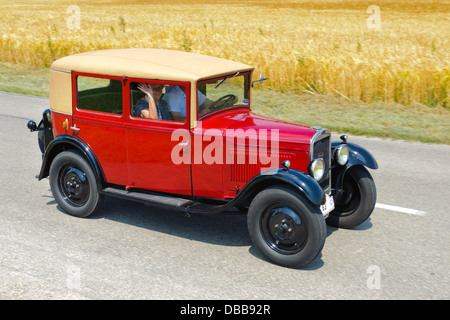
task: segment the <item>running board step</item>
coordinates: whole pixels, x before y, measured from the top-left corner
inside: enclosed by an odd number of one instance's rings
[[[231,202],[218,205],[208,204],[188,199],[165,195],[150,194],[143,192],[126,190],[113,187],[107,187],[101,191],[101,193],[110,196],[112,196],[152,205],[158,207],[175,210],[189,214],[197,213],[202,214],[212,214],[224,212],[240,212],[231,206]]]
[[[187,207],[196,203],[192,200],[181,198],[176,197],[151,194],[135,191],[129,191],[112,187],[108,187],[102,190],[103,194],[136,201],[154,205],[159,206],[165,207],[173,209],[177,209],[184,212]]]

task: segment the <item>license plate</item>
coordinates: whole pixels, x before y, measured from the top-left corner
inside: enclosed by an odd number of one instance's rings
[[[326,195],[326,200],[324,204],[320,206],[320,208],[325,219],[326,218],[327,218],[329,214],[335,207],[334,201],[333,197],[327,194]]]

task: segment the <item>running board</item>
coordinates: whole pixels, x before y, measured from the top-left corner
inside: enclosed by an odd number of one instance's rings
[[[216,213],[234,211],[228,203],[227,204],[215,205],[207,204],[192,200],[173,196],[152,194],[131,190],[127,190],[111,187],[107,187],[100,192],[106,195],[139,202],[166,209],[177,210],[186,214],[197,213]]]
[[[121,198],[125,199],[132,200],[144,203],[168,208],[172,209],[176,209],[180,211],[184,211],[190,204],[194,204],[195,202],[191,200],[182,198],[152,194],[145,193],[137,191],[129,191],[112,187],[108,187],[102,190],[103,195],[104,194]]]

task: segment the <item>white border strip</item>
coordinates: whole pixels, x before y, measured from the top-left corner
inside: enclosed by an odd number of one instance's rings
[[[400,212],[414,215],[425,216],[427,213],[423,211],[412,209],[395,206],[376,203],[375,207],[378,208],[387,210]]]

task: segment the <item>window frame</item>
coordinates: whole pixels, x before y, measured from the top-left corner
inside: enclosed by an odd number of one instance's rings
[[[251,87],[252,75],[252,71],[242,71],[244,72],[239,72],[239,76],[244,76],[244,88],[246,89],[248,96],[248,104],[244,105],[232,106],[227,108],[214,111],[206,114],[200,117],[199,116],[198,93],[195,98],[196,103],[195,104],[197,121],[201,121],[209,116],[221,111],[234,109],[241,108],[246,108],[251,109],[251,94],[252,92]],[[201,91],[200,88],[201,85],[206,84],[212,81],[216,81],[223,80],[224,77],[229,78],[234,76],[235,72],[232,73],[205,79],[199,80],[196,85],[196,92]],[[206,95],[203,91],[202,93]]]
[[[127,114],[128,121],[134,124],[146,126],[156,126],[164,129],[164,126],[168,126],[168,128],[189,128],[191,103],[190,99],[191,81],[183,81],[161,80],[155,79],[133,78],[127,78],[126,84],[124,87],[127,97],[127,101],[128,107]],[[131,83],[152,83],[166,85],[176,85],[185,87],[186,91],[186,118],[184,122],[182,121],[162,119],[151,119],[147,118],[137,117],[132,114],[132,104]]]
[[[80,72],[76,72],[72,71],[72,86],[73,98],[72,103],[74,114],[77,113],[82,116],[87,117],[100,119],[105,117],[109,118],[113,118],[117,120],[126,117],[126,103],[123,80],[124,80],[124,77],[105,75],[89,73]],[[79,76],[97,78],[113,80],[118,80],[121,84],[122,106],[122,114],[92,110],[80,108],[78,103],[79,99],[78,94],[79,94],[78,87],[78,80],[77,82]]]

